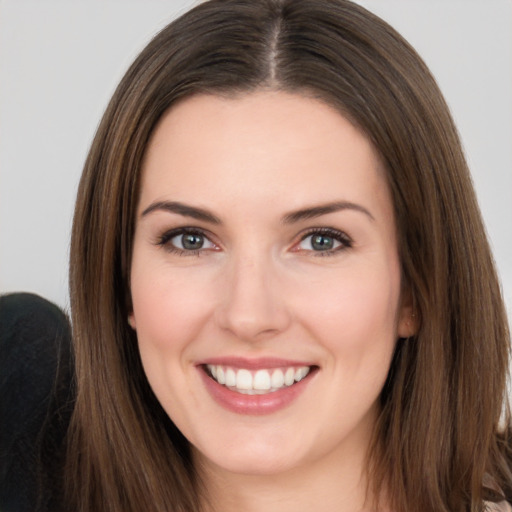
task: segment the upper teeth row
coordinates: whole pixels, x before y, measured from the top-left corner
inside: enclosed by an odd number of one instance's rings
[[[240,369],[236,370],[232,368],[219,365],[207,365],[208,370],[214,379],[219,383],[235,390],[243,393],[276,391],[284,387],[289,386],[301,380],[310,372],[310,366],[296,367],[291,367],[284,369],[259,369],[253,373],[247,369]]]

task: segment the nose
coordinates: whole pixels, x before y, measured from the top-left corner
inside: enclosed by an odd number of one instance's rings
[[[223,289],[220,294],[216,317],[218,325],[241,340],[250,342],[268,338],[285,330],[289,326],[291,316],[286,306],[286,296],[279,277],[279,273],[275,267],[268,259],[244,258],[240,257],[237,261],[232,262],[226,277]]]

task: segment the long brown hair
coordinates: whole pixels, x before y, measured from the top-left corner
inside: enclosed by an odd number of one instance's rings
[[[419,326],[416,337],[398,341],[388,379],[381,395],[381,411],[370,452],[368,470],[373,493],[385,491],[395,511],[480,511],[483,499],[494,491],[509,491],[512,479],[506,459],[508,441],[497,429],[503,416],[510,337],[496,272],[458,135],[436,82],[416,52],[387,23],[347,0],[214,0],[197,6],[161,31],[142,52],[125,75],[106,110],[88,156],[78,192],[71,244],[70,283],[76,369],[77,400],[69,435],[65,485],[68,510],[91,511],[198,511],[202,489],[191,462],[188,443],[163,411],[149,387],[139,357],[136,337],[126,321],[131,308],[129,276],[141,166],[148,140],[163,113],[181,99],[197,93],[238,94],[268,88],[315,96],[332,106],[354,123],[373,143],[385,164],[396,215],[403,281],[413,298]]]

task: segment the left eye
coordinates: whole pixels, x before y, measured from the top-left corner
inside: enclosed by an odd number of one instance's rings
[[[319,252],[333,252],[351,246],[351,241],[347,236],[340,232],[312,232],[304,237],[297,246],[299,250]]]

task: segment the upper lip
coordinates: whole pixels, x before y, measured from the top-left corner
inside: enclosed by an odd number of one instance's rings
[[[198,362],[198,366],[207,365],[221,365],[235,368],[254,369],[267,369],[288,367],[316,366],[309,361],[303,361],[274,357],[247,358],[231,356],[228,357],[219,357],[207,358]]]

